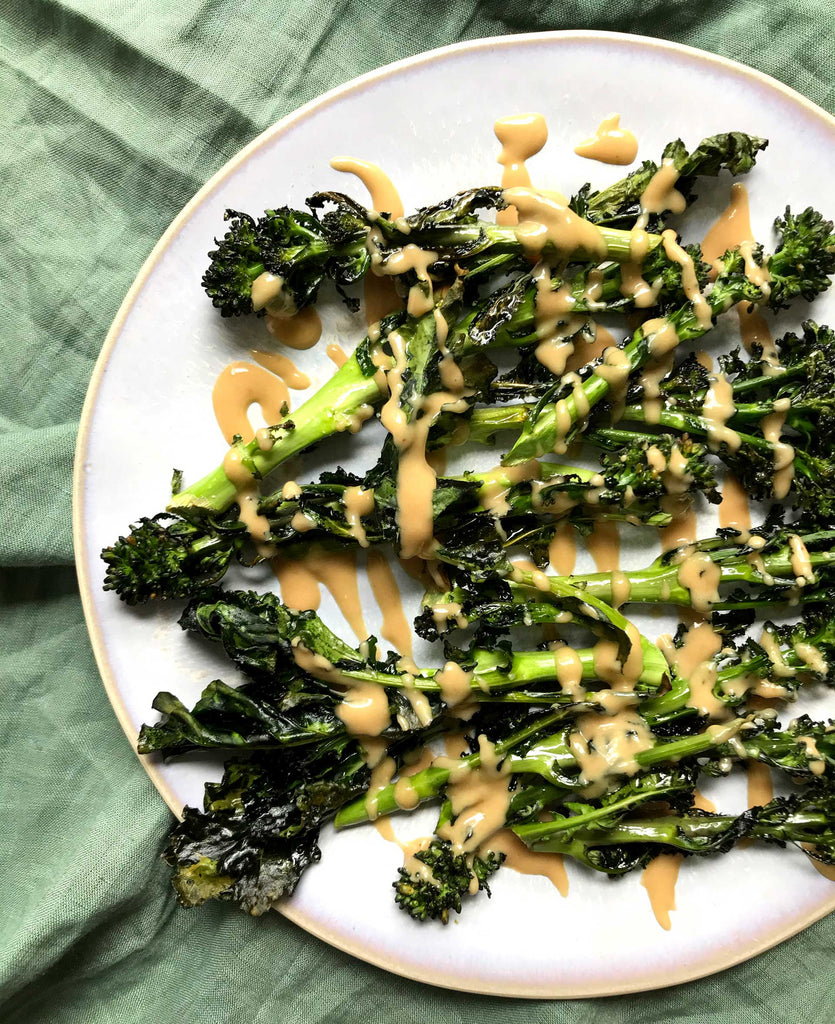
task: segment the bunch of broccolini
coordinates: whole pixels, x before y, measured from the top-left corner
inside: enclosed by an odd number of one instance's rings
[[[181,627],[216,646],[247,679],[239,686],[211,680],[193,709],[165,691],[153,702],[162,719],[141,729],[139,752],[166,757],[215,750],[227,759],[221,782],[207,784],[203,809],[186,808],[165,849],[179,900],[190,907],[212,898],[233,900],[255,915],[293,892],[303,871],[319,859],[318,832],[329,821],[339,829],[435,801],[437,829],[398,873],[396,903],[416,920],[447,920],[500,869],[504,855],[490,847],[491,834],[507,827],[533,851],[561,854],[607,875],[622,875],[669,851],[695,856],[726,852],[743,839],[798,846],[827,864],[835,864],[835,726],[801,716],[784,728],[763,700],[791,701],[803,687],[835,683],[835,432],[835,333],[810,320],[777,342],[778,363],[760,350],[723,355],[718,376],[676,348],[701,337],[738,303],[779,311],[825,291],[835,270],[834,226],[813,209],[776,218],[777,246],[733,248],[708,267],[697,244],[672,248],[663,215],[642,210],[642,195],[660,167],[648,163],[598,193],[583,187],[567,208],[594,245],[544,245],[535,266],[515,227],[497,225],[489,214],[507,203],[500,187],[472,188],[403,219],[367,209],[339,192],[316,193],[303,211],[279,207],[257,218],[231,210],[202,283],[221,315],[292,314],[315,302],[323,282],[330,280],[352,309],[359,305],[351,290],[367,273],[387,273],[421,301],[377,324],[318,392],[255,441],[233,445],[236,460],[258,482],[290,459],[354,426],[359,410],[373,409],[390,430],[376,463],[359,476],[337,468],[291,490],[261,486],[256,505],[266,530],[256,546],[240,517],[239,489],[221,465],[173,495],[167,510],[139,520],[104,552],[105,586],[131,605],[155,599],[186,600]],[[397,487],[414,443],[425,453],[452,444],[497,445],[510,436],[497,471],[432,476],[430,554],[443,585],[426,593],[415,632],[443,647],[443,666],[424,667],[378,652],[375,637],[354,648],[311,611],[291,611],[274,594],[221,588],[227,569],[309,546],[403,548],[404,523]],[[719,502],[718,463],[770,510],[752,531],[726,530],[665,552],[641,569],[560,576],[544,572],[549,543],[567,520],[583,533],[606,521],[644,530],[669,526],[694,501]],[[762,763],[799,784],[794,794],[736,814],[709,813],[693,807],[698,779]],[[676,189],[689,201],[699,178],[749,172],[766,141],[735,132],[708,138],[691,153],[675,141],[662,156],[677,172]],[[535,357],[544,335],[538,303],[558,291],[565,311],[549,328],[571,352],[582,349],[599,314],[633,318],[627,339],[569,374],[554,372]],[[663,650],[628,619],[630,606],[680,606],[713,625],[717,649],[692,672],[680,668],[685,628]],[[503,813],[486,834],[468,828],[459,790],[482,775],[499,795]],[[388,775],[344,710],[358,694],[375,703]],[[416,753],[448,733],[465,731],[468,750],[405,775]],[[407,245],[432,254],[425,271],[395,273]],[[360,532],[348,513],[347,495],[359,491],[368,496]],[[652,305],[641,305],[626,282],[636,274],[652,285]],[[276,284],[266,309],[252,290],[264,273]],[[621,729],[630,754],[609,750],[606,729]],[[709,410],[719,380],[727,406],[720,421]],[[500,350],[513,355],[514,368],[499,375],[492,357]],[[634,226],[641,214],[646,231],[637,262]],[[539,630],[539,638],[519,645],[514,629]],[[775,470],[788,481],[775,501]]]

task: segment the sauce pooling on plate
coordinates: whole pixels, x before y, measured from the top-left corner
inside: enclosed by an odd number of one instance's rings
[[[503,167],[501,183],[503,188],[530,187],[532,183],[526,165],[526,161],[541,151],[547,141],[548,135],[547,125],[544,117],[536,112],[499,118],[494,124],[494,133],[503,147],[497,160]],[[507,225],[517,224],[516,210],[510,207],[497,213],[497,223]]]
[[[615,113],[604,119],[600,124],[593,135],[576,146],[574,152],[579,156],[612,165],[629,165],[635,160],[638,150],[638,140],[632,132],[620,127],[620,115]]]

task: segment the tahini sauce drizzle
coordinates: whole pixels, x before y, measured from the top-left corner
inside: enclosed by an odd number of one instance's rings
[[[722,649],[722,640],[709,621],[697,621],[689,627],[685,634],[683,645],[675,649],[669,636],[660,637],[657,642],[668,662],[678,674],[689,682],[690,695],[687,703],[709,717],[711,721],[723,720],[729,716],[728,706],[713,694],[717,671],[713,658]]]
[[[346,520],[351,535],[361,547],[365,548],[369,546],[365,529],[362,524],[362,518],[368,515],[374,510],[375,504],[373,488],[364,488],[359,485],[346,488],[343,500]]]
[[[642,265],[650,246],[650,241],[646,228],[651,214],[660,214],[668,210],[674,213],[682,213],[687,205],[684,197],[674,186],[680,174],[671,160],[665,160],[652,177],[640,197],[641,212],[630,233],[630,260],[621,265],[621,294],[632,298],[636,307],[640,309],[654,305],[663,283],[660,278],[650,284],[642,278]]]
[[[510,488],[516,484],[527,481],[538,480],[541,474],[542,465],[537,459],[532,459],[518,465],[507,467],[500,465],[481,474],[484,480],[480,491],[479,502],[481,506],[498,517],[506,515],[510,508],[507,499]]]
[[[661,543],[662,551],[666,552],[682,546],[695,540],[697,527],[696,514],[691,502],[682,502],[680,495],[668,494],[662,498],[662,508],[673,515],[672,522],[667,526],[659,529],[659,538]]]
[[[620,127],[620,114],[614,113],[605,118],[597,128],[593,136],[585,140],[575,147],[574,152],[579,156],[607,164],[624,166],[633,162],[638,152],[638,140],[632,132]]]
[[[397,190],[389,176],[377,165],[368,161],[351,157],[335,157],[330,162],[330,166],[337,171],[354,174],[363,184],[370,194],[372,208],[375,212],[387,214],[392,221],[404,216],[404,206]]]
[[[580,769],[579,780],[588,796],[604,793],[612,778],[621,775],[632,776],[640,769],[635,755],[652,747],[654,743],[654,738],[645,721],[632,710],[626,709],[613,715],[585,714],[577,718],[574,731],[569,735],[569,746]]]
[[[283,316],[271,315],[268,305],[266,321],[267,329],[282,343],[295,350],[305,350],[311,348],[319,341],[322,331],[322,324],[320,316],[314,307],[307,307],[289,317]]]
[[[660,214],[667,211],[677,214],[683,213],[686,207],[686,201],[683,195],[674,187],[679,177],[679,172],[671,159],[665,159],[659,168],[654,174],[641,196],[640,201],[643,221],[640,225],[640,229],[645,229],[649,214]]]
[[[555,650],[555,671],[561,690],[571,696],[574,701],[582,701],[587,693],[582,685],[583,667],[580,657],[573,648],[561,643]]]
[[[668,229],[662,232],[662,242],[668,259],[680,265],[683,289],[688,300],[692,303],[695,317],[700,327],[706,330],[710,328],[712,321],[712,312],[709,304],[700,289],[693,259],[677,241],[675,231]]]
[[[254,361],[283,380],[287,387],[296,390],[303,390],[309,387],[311,382],[307,374],[303,373],[290,358],[282,354],[252,349],[250,354]]]
[[[556,376],[561,376],[564,372],[569,358],[574,350],[574,339],[586,323],[586,318],[569,315],[576,302],[568,285],[553,288],[551,270],[546,262],[541,262],[535,269],[532,275],[536,287],[535,302],[535,319],[537,336],[542,339],[535,349],[536,359]]]
[[[597,571],[615,573],[619,571],[620,563],[620,535],[617,524],[606,520],[599,519],[594,522],[591,534],[586,538],[586,546],[595,564]]]
[[[716,813],[717,809],[714,803],[697,789],[695,788],[693,804],[694,808],[706,811],[710,813]]]
[[[340,345],[336,343],[332,343],[327,346],[326,351],[326,355],[334,364],[337,368],[341,368],[349,358],[348,355]]]
[[[347,731],[353,735],[364,736],[378,736],[389,726],[390,716],[389,703],[385,688],[376,683],[356,681],[348,688],[342,701],[336,706],[335,713],[345,725]]]
[[[641,885],[647,890],[654,915],[659,925],[666,930],[671,930],[670,912],[676,909],[675,896],[675,888],[682,859],[680,854],[662,854],[653,859],[642,872]]]
[[[287,606],[295,610],[317,610],[321,600],[320,583],[327,588],[358,640],[365,640],[369,635],[363,616],[359,595],[356,552],[350,550],[334,552],[326,550],[318,545],[312,545],[302,557],[276,556],[271,564],[280,585],[282,600]]]
[[[503,147],[497,161],[503,168],[501,182],[503,189],[517,187],[530,187],[532,183],[526,165],[526,161],[541,151],[547,141],[548,135],[547,125],[544,117],[536,113],[509,116],[500,118],[494,123],[494,133]],[[516,225],[518,218],[517,212],[512,206],[498,212],[496,218],[498,224],[507,225]]]
[[[259,494],[256,480],[242,462],[239,447],[233,444],[228,450],[223,461],[223,471],[236,490],[235,501],[239,507],[239,518],[247,528],[258,552],[263,557],[270,557],[274,552],[274,548],[265,543],[270,527],[268,518],[258,513]]]
[[[576,563],[577,550],[575,530],[570,520],[564,520],[558,523],[548,547],[548,555],[549,563],[558,575],[564,576],[573,573]]]
[[[402,597],[393,572],[386,558],[379,551],[373,550],[368,552],[367,563],[367,573],[374,597],[383,617],[381,635],[402,655],[411,658],[413,650],[413,638],[409,623],[403,608]]]
[[[375,768],[371,780],[371,792],[375,813],[377,797],[381,788],[387,784],[394,770],[394,761],[385,756],[385,743],[378,738],[390,724],[390,709],[386,690],[381,684],[354,679],[337,669],[327,658],[308,649],[297,636],[291,642],[293,659],[299,668],[316,678],[345,689],[343,700],[335,707],[335,714],[344,722],[347,732],[361,738],[360,743],[366,763]]]
[[[747,791],[748,807],[762,806],[770,802],[773,798],[773,782],[770,767],[760,761],[749,761],[747,768]]]
[[[282,378],[262,367],[245,362],[236,361],[227,365],[218,376],[213,387],[212,402],[216,420],[227,443],[232,444],[235,436],[239,434],[245,444],[252,441],[256,432],[248,419],[248,409],[253,404],[259,405],[264,419],[271,425],[279,424],[289,404],[289,393],[286,383]]]
[[[383,261],[376,264],[372,263],[372,273],[380,275],[401,275],[413,270],[418,282],[410,288],[406,308],[410,316],[419,317],[432,309],[434,298],[433,284],[428,272],[430,267],[437,261],[438,256],[436,252],[422,249],[410,242],[402,248],[394,252]]]
[[[388,175],[377,165],[365,160],[348,157],[339,157],[331,160],[331,167],[338,171],[355,174],[369,192],[372,208],[375,212],[388,214],[390,219],[395,220],[404,216],[404,206],[398,191]],[[364,280],[364,306],[366,322],[369,326],[377,322],[390,313],[404,307],[391,278],[367,273]]]
[[[515,231],[517,238],[529,257],[539,258],[546,246],[551,248],[558,257],[568,257],[575,253],[581,252],[590,258],[605,258],[608,249],[601,231],[594,225],[577,216],[569,207],[566,198],[554,192],[544,193],[528,187],[514,187],[504,191],[504,199],[517,210],[520,220]]]
[[[405,444],[401,449],[398,471],[397,498],[398,511],[397,516],[401,540],[401,557],[406,558],[414,556],[431,557],[432,552],[434,523],[432,507],[432,500],[436,484],[436,473],[427,460],[426,443],[431,425],[441,411],[464,412],[467,405],[455,394],[448,392],[437,392],[424,398],[418,419],[410,425]]]
[[[749,253],[754,244],[754,238],[750,222],[749,198],[746,186],[741,183],[732,184],[729,204],[705,236],[701,246],[704,260],[713,264],[728,250],[744,246]],[[761,313],[743,301],[736,306],[743,343],[750,354],[755,343],[762,347],[764,361],[775,369],[771,372],[779,372],[779,357],[775,342]]]
[[[521,874],[546,877],[564,898],[569,895],[569,881],[562,855],[558,854],[531,851],[510,829],[501,829],[485,843],[485,849],[493,852],[505,854],[504,866]]]
[[[737,452],[741,442],[737,431],[725,425],[738,409],[734,403],[734,391],[727,378],[721,373],[710,373],[710,382],[702,409],[702,415],[708,422],[707,437],[711,452],[718,452],[721,445],[725,444],[729,452]]]
[[[386,379],[390,396],[381,411],[381,422],[391,435],[400,453],[397,477],[397,519],[400,532],[401,556],[405,560],[417,556],[427,559],[432,557],[434,523],[432,505],[432,498],[436,484],[436,473],[427,459],[426,444],[429,432],[436,417],[444,410],[456,413],[466,411],[467,406],[460,391],[440,391],[420,398],[410,422],[399,403],[403,385],[402,376],[406,366],[405,340],[399,331],[395,330],[388,335],[395,363],[387,372]]]
[[[689,591],[691,605],[694,610],[704,613],[719,601],[719,585],[721,578],[721,569],[706,552],[695,551],[684,556],[678,568],[678,582]]]
[[[567,359],[566,366],[566,372],[575,372],[590,362],[600,357],[607,348],[616,344],[616,340],[609,330],[599,324],[594,324],[592,332],[576,336],[574,340],[574,350]]]
[[[774,471],[772,493],[775,499],[781,500],[787,496],[794,478],[794,448],[789,444],[781,441],[782,430],[788,410],[779,410],[768,415],[762,419],[760,424],[764,439],[771,444],[774,454]]]
[[[465,670],[457,663],[452,661],[447,661],[443,667],[436,675],[436,680],[439,685],[442,699],[450,708],[467,702],[471,696],[473,673]]]
[[[511,798],[508,788],[510,766],[507,760],[502,764],[493,744],[483,735],[479,737],[480,767],[473,769],[453,770],[446,793],[455,819],[443,825],[436,831],[439,837],[449,840],[456,853],[469,853],[477,850],[482,843],[504,826]],[[435,762],[444,766],[445,759],[439,758]]]
[[[835,881],[835,865],[826,864],[811,857],[809,859],[812,865],[819,874],[831,881]]]

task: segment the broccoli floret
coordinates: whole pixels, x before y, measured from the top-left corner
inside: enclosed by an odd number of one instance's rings
[[[483,891],[490,897],[491,893],[487,880],[501,865],[505,855],[489,851],[485,856],[456,854],[449,841],[434,839],[427,848],[416,853],[413,858],[420,863],[412,868],[403,867],[398,870],[399,878],[394,883],[396,904],[414,919],[422,921],[429,919],[447,924],[451,912],[461,913],[463,896]]]

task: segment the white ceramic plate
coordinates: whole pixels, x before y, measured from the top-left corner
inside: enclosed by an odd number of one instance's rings
[[[206,254],[227,206],[254,212],[282,203],[299,206],[316,189],[338,188],[362,195],[361,185],[329,168],[331,156],[349,154],[378,162],[395,180],[408,210],[474,184],[499,181],[493,123],[498,116],[534,110],[546,115],[551,135],[545,151],[528,163],[536,184],[569,192],[587,180],[604,185],[622,172],[575,157],[572,147],[614,109],[641,142],[639,157],[658,159],[663,144],[679,135],[689,144],[720,130],[739,129],[768,137],[772,143],[749,179],[755,233],[767,243],[772,219],[788,203],[833,212],[829,169],[835,159],[835,121],[785,86],[739,65],[671,43],[616,34],[569,32],[489,39],[457,45],[389,66],[338,88],[281,121],[236,156],[189,203],[156,246],[122,305],[95,369],[81,422],[75,477],[75,528],[77,563],[88,626],[107,692],[132,743],[158,689],[170,689],[190,703],[212,677],[235,678],[217,652],[181,634],[171,606],[128,610],[112,595],[101,592],[102,566],[97,553],[138,517],[164,508],[172,466],[194,479],[218,462],[225,448],[211,411],[211,387],[222,366],[268,340],[261,322],[222,322],[199,288]],[[671,932],[659,928],[637,875],[614,883],[569,864],[570,896],[563,900],[546,879],[500,872],[492,900],[475,899],[453,926],[415,925],[395,908],[390,887],[402,854],[368,826],[336,836],[325,830],[322,862],[308,872],[283,913],[313,934],[365,960],[413,978],[462,990],[529,997],[579,997],[643,990],[693,979],[741,961],[788,937],[835,908],[834,888],[797,853],[751,848],[714,861],[688,860],[681,870]],[[167,765],[143,758],[144,766],[173,811],[200,801],[203,781],[217,770],[199,758]],[[333,370],[323,351],[328,339],[352,347],[363,333],[360,321],[334,302],[324,310],[325,340],[296,360],[316,384]],[[372,464],[380,438],[369,428],[357,438],[337,441],[305,461],[304,481],[336,461],[361,471]],[[727,200],[727,180],[687,219],[687,240],[695,240]],[[631,531],[623,564],[643,563],[654,554],[643,531]],[[710,793],[728,810],[744,807],[744,784],[732,779]],[[322,613],[347,638],[351,632],[327,596]],[[368,626],[378,628],[375,605],[363,594]],[[830,299],[815,306],[820,320],[835,315]],[[415,822],[399,822],[398,832],[415,835]],[[656,635],[670,622],[646,620]],[[265,573],[254,586],[274,585]]]

